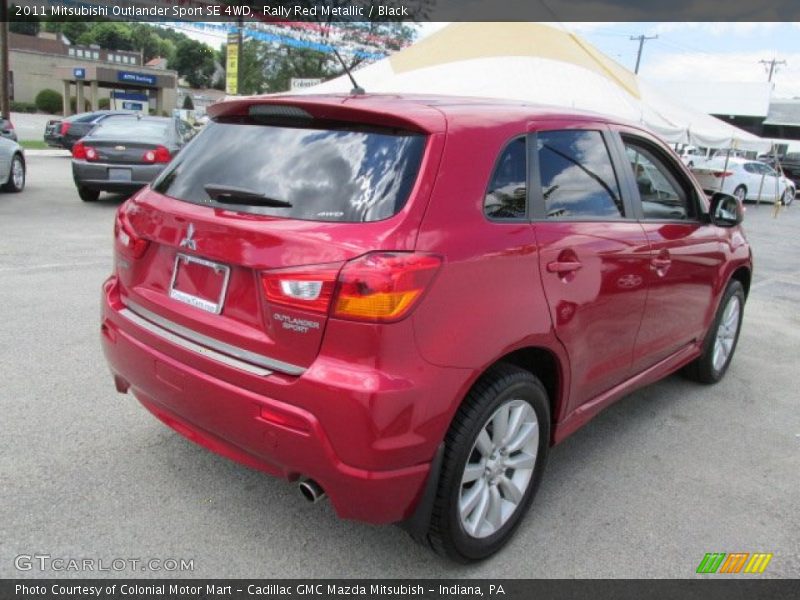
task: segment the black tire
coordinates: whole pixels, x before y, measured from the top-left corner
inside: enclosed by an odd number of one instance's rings
[[[85,202],[95,202],[99,199],[100,191],[87,188],[83,186],[77,186],[78,194],[81,200]]]
[[[733,279],[729,282],[720,302],[717,312],[704,341],[703,352],[700,356],[683,369],[683,374],[689,379],[706,384],[715,384],[723,378],[734,356],[740,334],[745,302],[745,295],[743,285],[737,280]],[[718,332],[725,310],[733,297],[738,298],[739,306],[738,319],[731,349],[724,363],[716,368],[714,364],[714,350]]]
[[[795,191],[791,188],[786,188],[782,197],[781,201],[783,205],[787,207],[791,205],[795,198]]]
[[[529,372],[512,365],[500,364],[490,369],[474,386],[459,409],[445,438],[445,451],[438,488],[427,533],[422,541],[426,542],[438,553],[458,562],[467,563],[487,558],[503,547],[513,535],[532,502],[545,467],[549,447],[550,425],[550,413],[547,392],[539,380]],[[462,476],[478,436],[499,407],[510,400],[522,400],[532,407],[539,424],[538,448],[532,474],[521,500],[502,526],[494,533],[486,537],[474,537],[466,533],[459,514],[459,500],[462,487]]]
[[[1,189],[5,192],[18,193],[24,189],[26,180],[26,168],[24,160],[20,154],[14,154],[11,165],[10,166],[8,180],[3,184]],[[21,183],[14,182],[14,171],[15,167],[22,168],[22,178]]]
[[[743,185],[738,185],[734,190],[733,195],[739,199],[744,203],[747,198],[747,188]],[[741,196],[738,194],[741,193]]]

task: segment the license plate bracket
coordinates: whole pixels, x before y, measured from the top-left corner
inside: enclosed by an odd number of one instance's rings
[[[169,289],[169,296],[174,299],[213,314],[220,314],[222,310],[230,276],[230,267],[222,264],[188,254],[178,253],[176,257]]]
[[[129,182],[132,180],[132,176],[131,169],[127,168],[108,168],[108,177],[109,181],[122,182]]]

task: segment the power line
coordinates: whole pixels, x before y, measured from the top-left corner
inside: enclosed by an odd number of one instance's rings
[[[760,60],[759,63],[763,64],[768,72],[768,81],[772,82],[773,75],[777,72],[776,67],[782,65],[787,65],[787,63],[784,59],[779,61],[775,58],[769,60]]]
[[[649,36],[642,34],[638,36],[630,36],[629,40],[633,41],[638,40],[639,44],[636,63],[635,68],[635,74],[638,74],[643,48],[645,41],[651,40],[658,39],[659,35]]]

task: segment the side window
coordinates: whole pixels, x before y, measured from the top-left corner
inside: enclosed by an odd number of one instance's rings
[[[514,140],[505,147],[499,159],[489,185],[484,201],[484,212],[490,219],[526,218],[527,178],[526,142],[524,136]]]
[[[566,130],[540,132],[537,137],[540,178],[547,219],[574,218],[591,218],[614,219],[624,218],[624,209],[617,180],[603,136],[599,131]]]
[[[642,145],[623,137],[627,157],[635,177],[642,206],[644,219],[685,220],[694,215],[688,200],[688,195],[671,172],[664,159]]]
[[[745,163],[743,166],[745,170],[749,173],[754,174],[759,174],[759,170],[756,164],[754,163]]]

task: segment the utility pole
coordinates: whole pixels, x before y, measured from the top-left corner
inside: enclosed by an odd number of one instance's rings
[[[649,40],[658,39],[659,35],[649,36],[642,34],[638,36],[630,36],[630,40],[633,41],[639,40],[639,44],[636,62],[635,69],[634,73],[638,75],[640,64],[644,43]]]
[[[759,62],[765,66],[765,68],[768,72],[768,81],[772,83],[773,75],[777,72],[775,67],[781,65],[785,65],[788,63],[784,60],[779,61],[775,58],[769,60],[760,60]]]
[[[9,34],[8,13],[8,2],[5,0],[0,0],[0,115],[6,119],[10,117],[10,94],[9,85],[10,79],[9,56],[9,49],[8,38]]]

